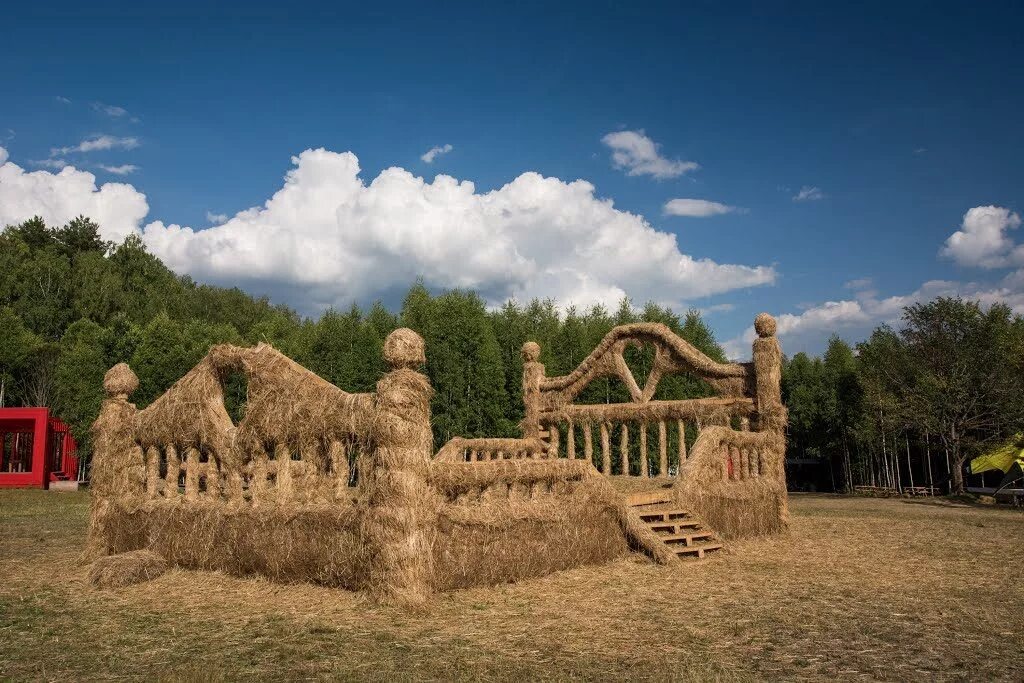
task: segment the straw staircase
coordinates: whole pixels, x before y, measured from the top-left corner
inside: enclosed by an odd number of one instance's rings
[[[689,512],[678,507],[671,492],[654,491],[629,495],[626,500],[632,511],[644,523],[680,558],[703,559],[708,552],[713,554],[723,548],[723,543],[714,531],[708,528],[695,516]]]

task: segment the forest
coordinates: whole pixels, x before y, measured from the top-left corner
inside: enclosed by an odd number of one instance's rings
[[[697,310],[679,314],[650,303],[638,309],[626,299],[613,311],[602,307],[561,309],[555,301],[508,302],[494,310],[472,291],[431,292],[420,283],[413,283],[397,313],[376,302],[370,309],[326,310],[316,320],[238,289],[204,285],[170,271],[135,235],[116,245],[101,240],[99,226],[83,215],[62,226],[47,226],[40,217],[6,227],[0,237],[0,406],[44,405],[71,425],[84,453],[89,452],[89,427],[102,404],[102,376],[113,363],[128,362],[141,381],[132,401],[143,408],[197,363],[214,343],[268,343],[348,392],[371,391],[385,368],[381,356],[382,341],[395,327],[408,326],[423,334],[427,345],[427,373],[435,390],[432,409],[436,446],[455,436],[516,436],[522,413],[520,348],[527,339],[539,342],[548,376],[569,373],[614,325],[640,321],[662,322],[718,362],[727,358]],[[895,488],[922,484],[961,493],[965,459],[1024,430],[1024,321],[1003,303],[987,306],[957,298],[943,298],[907,307],[898,326],[882,326],[854,347],[834,336],[820,359],[800,352],[784,362],[783,393],[789,412],[788,459],[818,465],[835,491],[866,485]],[[692,377],[674,377],[660,383],[657,398],[685,398],[709,394],[708,387]],[[602,380],[589,386],[583,401],[620,402],[629,395],[618,381]],[[229,410],[236,416],[244,407],[244,385],[227,385]],[[633,350],[627,359],[641,377],[650,361],[649,352]]]

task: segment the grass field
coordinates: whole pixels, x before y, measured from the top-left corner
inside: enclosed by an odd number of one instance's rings
[[[84,583],[85,568],[76,563],[87,516],[88,494],[60,494],[37,491],[0,491],[0,677],[18,680],[457,679],[605,679],[704,680],[873,678],[878,679],[1024,680],[1024,514],[1011,510],[891,500],[808,496],[792,496],[792,530],[789,537],[732,544],[728,555],[668,569],[636,557],[497,588],[462,591],[439,596],[428,614],[410,614],[374,606],[358,594],[306,585],[284,586],[260,580],[174,570],[152,582],[110,592],[91,591]]]

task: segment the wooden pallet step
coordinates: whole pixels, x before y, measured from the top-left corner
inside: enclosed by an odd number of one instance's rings
[[[695,540],[705,540],[714,538],[714,533],[709,531],[696,531],[689,533],[681,533],[658,535],[661,541],[675,548],[680,542],[691,546]]]
[[[629,494],[627,497],[627,505],[632,507],[670,503],[674,502],[674,496],[672,490],[666,491],[648,491]]]
[[[656,532],[662,531],[666,531],[670,533],[679,533],[683,529],[697,529],[702,526],[700,522],[696,520],[674,520],[667,522],[649,522],[647,526]]]
[[[669,521],[687,517],[690,512],[680,509],[673,510],[651,511],[640,511],[638,514],[643,521]]]
[[[673,548],[677,556],[684,557],[695,557],[699,559],[703,558],[707,552],[717,551],[723,547],[720,543],[702,543],[689,546],[677,546]]]

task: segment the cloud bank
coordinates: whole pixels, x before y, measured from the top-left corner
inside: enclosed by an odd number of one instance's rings
[[[121,183],[107,183],[98,188],[94,174],[67,166],[58,173],[43,171],[28,172],[12,162],[7,161],[8,152],[0,146],[0,226],[18,223],[39,214],[48,224],[60,225],[81,214],[87,215],[99,224],[103,239],[120,241],[130,234],[137,231],[149,208],[146,197],[130,185]]]
[[[616,304],[623,296],[678,307],[701,297],[775,282],[776,272],[772,266],[724,264],[683,254],[674,235],[657,230],[641,216],[616,209],[612,201],[595,196],[595,187],[584,180],[568,182],[527,171],[499,189],[478,193],[473,183],[439,174],[431,183],[400,168],[385,169],[367,185],[361,178],[356,155],[309,149],[294,158],[282,186],[264,205],[247,209],[205,231],[157,221],[141,226],[148,208],[145,196],[129,185],[110,182],[97,189],[94,175],[68,167],[57,174],[41,171],[27,173],[11,162],[0,166],[0,222],[14,223],[40,213],[49,222],[61,223],[80,213],[90,215],[102,225],[105,239],[119,239],[136,230],[151,250],[171,268],[204,281],[241,286],[272,295],[307,312],[357,302],[362,303],[403,291],[418,276],[431,288],[472,287],[494,305],[509,298],[556,297],[562,305]]]
[[[144,229],[144,240],[170,267],[203,279],[225,282],[274,282],[301,287],[315,306],[340,305],[352,300],[363,301],[407,284],[420,275],[428,286],[473,288],[494,304],[510,298],[555,297],[560,303],[587,306],[597,303],[612,304],[624,296],[676,305],[698,297],[774,282],[776,274],[772,267],[722,264],[681,253],[674,235],[656,230],[643,217],[615,209],[612,201],[596,197],[593,185],[581,180],[567,182],[530,172],[493,191],[478,194],[473,183],[441,174],[429,183],[401,168],[387,168],[367,185],[360,179],[356,155],[317,149],[296,156],[282,188],[263,206],[245,210],[221,225],[201,231],[155,221]]]

